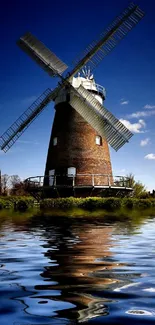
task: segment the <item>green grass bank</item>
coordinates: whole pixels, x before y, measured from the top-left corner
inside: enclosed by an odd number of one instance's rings
[[[80,198],[69,197],[69,198],[44,199],[40,201],[40,211],[47,211],[55,209],[70,209],[77,208],[89,210],[93,210],[102,209],[106,211],[117,211],[123,209],[128,209],[130,210],[137,209],[141,210],[146,209],[150,209],[155,208],[155,199],[151,198],[144,199],[136,198],[115,198],[111,197],[107,198],[94,197]],[[36,207],[36,200],[31,197],[19,197],[7,196],[5,197],[0,197],[0,210],[5,209],[12,209],[18,211],[25,211]]]
[[[123,209],[146,209],[155,208],[155,199],[151,199],[125,198],[112,198],[114,197],[104,198],[97,197],[77,198],[71,197],[69,198],[45,199],[40,202],[40,209],[43,210],[50,210],[54,208],[64,209],[75,208],[79,208],[91,210],[102,209],[108,211],[113,211]]]

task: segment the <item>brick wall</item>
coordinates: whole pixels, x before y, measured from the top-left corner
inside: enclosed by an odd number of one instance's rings
[[[102,138],[102,143],[100,146],[96,144],[96,137],[97,133],[75,110],[67,103],[61,103],[56,106],[56,111],[53,126],[49,147],[46,166],[45,175],[49,175],[49,170],[55,169],[57,173],[65,172],[68,167],[76,167],[77,174],[94,174],[107,174],[112,175],[111,163],[108,145],[106,140]],[[107,182],[108,181],[96,177],[96,183],[99,185]],[[53,146],[53,137],[57,137],[57,145]],[[87,185],[88,181],[88,177],[84,178],[83,176],[83,182]]]

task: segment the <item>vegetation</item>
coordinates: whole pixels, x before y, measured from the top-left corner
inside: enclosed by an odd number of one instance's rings
[[[13,195],[14,196],[27,196],[28,194],[26,190],[25,184],[20,178],[18,175],[12,175],[10,176],[6,174],[5,174],[1,176],[0,183],[0,195],[3,196]]]
[[[0,210],[4,208],[5,209],[12,209],[21,211],[25,211],[29,209],[34,207],[34,198],[30,197],[26,196],[28,197],[10,196],[3,196],[1,197],[0,198]]]
[[[95,211],[96,210],[115,211],[123,211],[123,209],[133,210],[138,209],[142,211],[142,209],[149,209],[155,208],[155,198],[151,197],[149,193],[147,192],[145,187],[140,181],[136,182],[133,174],[126,175],[130,180],[130,186],[133,187],[132,197],[127,197],[123,198],[119,197],[97,197],[77,198],[71,197],[65,198],[61,198],[53,199],[55,198],[41,200],[40,205],[41,210],[44,211],[58,209],[70,209],[75,208]],[[35,199],[29,196],[29,195],[26,191],[25,184],[19,177],[18,175],[9,176],[6,174],[1,176],[0,197],[0,209],[13,209],[16,211],[25,211],[29,209],[34,207]]]
[[[151,198],[142,199],[140,198],[116,198],[111,197],[107,198],[95,197],[80,198],[68,197],[70,198],[44,199],[40,201],[40,210],[44,211],[56,209],[63,209],[67,210],[68,209],[77,208],[89,210],[94,210],[101,209],[107,211],[119,211],[125,209],[131,210],[136,209],[142,210],[144,209],[155,208],[155,199]],[[25,211],[34,207],[35,198],[29,197],[5,196],[0,198],[0,209],[13,209],[17,211]]]
[[[142,209],[155,208],[155,199],[125,198],[102,198],[98,197],[78,198],[71,197],[69,198],[47,199],[42,200],[40,203],[40,208],[43,210],[50,210],[54,208],[56,208],[67,209],[76,207],[77,208],[82,208],[91,210],[96,209],[102,209],[108,211],[112,211],[124,209]]]
[[[134,175],[131,173],[128,175],[127,176],[129,179],[130,186],[134,189],[133,190],[132,196],[136,198],[146,198],[150,195],[149,194],[146,189],[145,185],[143,184],[139,181],[135,181]]]

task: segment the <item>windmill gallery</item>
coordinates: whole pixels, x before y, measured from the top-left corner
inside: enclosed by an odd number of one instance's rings
[[[51,197],[58,196],[68,196],[72,195],[79,196],[99,195],[108,189],[115,191],[130,191],[131,189],[127,178],[116,179],[113,175],[111,164],[108,143],[116,152],[131,138],[132,134],[118,119],[103,106],[104,101],[106,97],[106,92],[104,88],[96,83],[92,74],[94,69],[106,55],[110,53],[115,47],[136,24],[143,18],[144,14],[142,10],[134,4],[130,4],[108,27],[99,37],[99,39],[89,45],[86,49],[76,61],[74,67],[71,71],[64,74],[68,67],[61,60],[30,33],[25,34],[18,42],[19,47],[25,52],[52,77],[56,76],[60,78],[60,81],[54,90],[48,89],[16,120],[0,138],[0,148],[6,153],[10,148],[35,119],[51,101],[55,101],[55,114],[48,151],[44,176],[30,177],[27,181],[28,186],[33,195],[42,195]]]

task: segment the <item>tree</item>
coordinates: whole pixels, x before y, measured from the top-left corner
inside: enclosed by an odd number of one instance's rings
[[[22,181],[18,175],[12,175],[10,178],[11,189],[10,190],[10,195],[21,196],[29,195],[28,194],[26,190],[26,184]]]
[[[10,176],[6,174],[5,174],[1,176],[1,194],[5,196],[8,195],[9,190],[9,186]]]
[[[128,177],[129,179],[129,186],[133,188],[133,196],[138,198],[139,197],[146,197],[147,195],[147,191],[145,185],[143,184],[139,181],[135,181],[134,175],[131,172],[130,174],[125,177]]]
[[[12,189],[15,185],[20,183],[21,181],[20,177],[17,175],[11,175],[10,178],[10,184]]]
[[[28,193],[26,189],[26,185],[25,182],[22,181],[18,175],[12,175],[10,176],[6,174],[5,174],[1,176],[0,181],[0,195],[4,196],[11,195],[23,196],[28,195]]]

